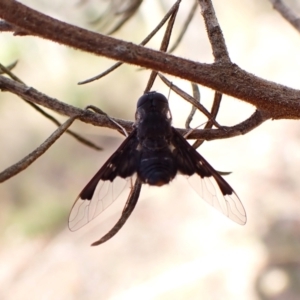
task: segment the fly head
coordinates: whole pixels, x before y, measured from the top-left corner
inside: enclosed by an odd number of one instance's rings
[[[162,94],[155,92],[149,92],[144,94],[144,95],[140,97],[137,103],[137,108],[135,118],[136,116],[136,123],[137,123],[144,120],[148,115],[159,115],[167,119],[171,122],[171,115],[167,98]]]

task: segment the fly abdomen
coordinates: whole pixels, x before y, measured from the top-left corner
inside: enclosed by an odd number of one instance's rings
[[[171,154],[172,153],[156,153],[155,151],[155,155],[146,155],[141,158],[140,164],[138,172],[138,175],[141,181],[150,185],[161,186],[170,182],[175,176],[177,172],[176,165]]]

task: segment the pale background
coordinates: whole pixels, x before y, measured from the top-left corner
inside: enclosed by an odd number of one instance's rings
[[[235,188],[247,211],[248,223],[244,226],[236,225],[207,205],[197,196],[184,178],[179,177],[168,186],[160,188],[143,188],[137,207],[125,226],[113,239],[98,247],[88,246],[108,231],[120,215],[125,198],[120,198],[92,223],[75,233],[70,232],[67,227],[68,213],[78,193],[121,142],[123,138],[115,132],[77,122],[72,128],[105,147],[105,151],[97,152],[82,145],[65,135],[42,157],[26,170],[0,186],[1,209],[0,214],[0,299],[134,299],[228,299],[232,300],[283,299],[300,299],[300,175],[300,129],[297,121],[269,121],[247,135],[230,139],[205,143],[200,149],[201,154],[218,170],[234,172],[225,179]],[[14,37],[9,33],[1,33],[0,38],[0,62],[6,66],[18,58],[19,62],[14,72],[27,84],[52,97],[82,108],[89,104],[98,106],[110,115],[120,118],[133,120],[136,102],[144,89],[149,73],[132,66],[124,66],[102,80],[79,87],[76,82],[95,76],[114,62],[33,37]],[[260,77],[299,89],[300,67],[300,36],[271,6],[268,0],[214,0],[216,12],[226,40],[231,59],[242,68]],[[1,145],[0,168],[2,170],[19,160],[40,144],[55,130],[55,126],[37,113],[16,96],[0,93],[0,137]],[[88,22],[99,14],[106,2],[90,1],[80,6],[77,1],[28,1],[21,2],[61,20],[88,28]],[[168,8],[174,2],[145,0],[138,14],[117,36],[138,43],[153,29],[163,16],[163,7]],[[202,62],[212,62],[212,56],[202,19],[199,12],[176,54]],[[252,114],[255,108],[231,97],[224,97],[218,122],[225,125],[236,124]],[[182,128],[190,107],[171,93],[170,102],[175,126]],[[212,103],[213,91],[201,87],[201,96],[204,104]],[[184,0],[178,18],[180,24],[193,1]],[[170,79],[190,93],[190,85],[176,78]],[[167,95],[169,90],[158,81],[153,89]],[[199,126],[205,119],[198,114],[192,125]],[[149,45],[158,49],[158,38]],[[300,12],[298,1],[290,1]],[[57,116],[62,122],[66,118]]]

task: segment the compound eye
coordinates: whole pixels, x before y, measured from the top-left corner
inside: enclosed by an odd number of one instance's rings
[[[168,103],[168,101],[166,97],[162,94],[155,92],[150,92],[146,93],[142,96],[139,99],[137,103],[137,108],[139,108],[145,104],[150,104],[150,102],[163,103]]]
[[[138,108],[144,105],[149,99],[149,94],[147,93],[140,97],[137,103],[137,108]]]

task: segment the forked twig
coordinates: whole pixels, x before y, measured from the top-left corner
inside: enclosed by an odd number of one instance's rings
[[[36,160],[51,147],[58,138],[70,127],[74,120],[79,118],[83,114],[79,114],[70,118],[64,123],[57,128],[51,136],[44,141],[41,145],[14,165],[11,166],[0,173],[0,183],[16,175],[25,169],[30,165]],[[127,135],[127,131],[117,122],[109,117],[109,116],[100,109],[93,106],[89,106],[84,110],[92,109],[98,113],[107,116],[111,122],[115,124],[124,131],[125,136]]]
[[[8,78],[0,75],[0,89],[3,91],[8,91],[18,96],[22,99],[42,106],[51,109],[59,114],[71,117],[79,115],[78,119],[83,122],[95,125],[96,126],[107,127],[113,129],[117,129],[118,127],[108,119],[106,115],[102,115],[96,114],[90,111],[81,109],[48,96],[31,87],[26,87],[26,86]],[[129,133],[132,129],[132,122],[121,120],[120,119],[116,121],[123,126]]]
[[[103,150],[103,149],[92,142],[88,140],[76,133],[70,130],[66,130],[66,132],[78,141],[87,146],[92,148],[96,150]],[[29,101],[23,98],[24,101],[41,114],[48,119],[58,126],[61,126],[61,124],[58,120],[38,106],[36,104]],[[4,73],[10,76],[13,80],[22,84],[25,86],[27,85],[19,78],[13,73],[11,72],[11,68],[15,65],[14,64],[10,65],[12,67],[8,68],[4,66],[0,63],[0,70]]]
[[[128,136],[128,133],[124,127],[119,123],[110,117],[109,115],[99,108],[95,106],[91,105],[90,105],[86,107],[86,109],[90,109],[94,111],[99,114],[104,115],[113,123],[118,126],[120,130],[117,130],[126,137]]]
[[[10,79],[0,75],[0,89],[9,91],[14,94],[26,100],[43,106],[49,108],[58,113],[70,117],[79,115],[78,119],[83,122],[95,125],[96,126],[104,127],[113,129],[117,129],[119,128],[104,115],[95,114],[90,111],[86,111],[57,100],[42,93],[33,88],[27,88],[23,85]],[[222,129],[199,129],[192,132],[189,136],[190,139],[202,139],[209,140],[229,138],[243,134],[244,134],[252,130],[273,116],[270,112],[264,111],[256,110],[254,114],[244,121],[239,124],[230,127],[226,127],[226,130]],[[116,121],[129,132],[131,132],[133,123],[119,119],[113,119]],[[187,130],[178,128],[176,129],[183,135]]]
[[[215,92],[213,104],[211,110],[212,117],[215,121],[215,119],[218,113],[220,107],[222,96],[222,94],[218,92]],[[197,139],[193,144],[192,146],[196,149],[200,146],[202,145],[205,140],[203,139]],[[212,121],[208,121],[204,127],[204,129],[210,129],[213,127],[213,123]]]
[[[210,42],[213,52],[215,63],[220,63],[224,62],[229,63],[231,62],[225,41],[222,31],[215,13],[215,11],[211,0],[198,0],[201,7],[202,13]],[[216,91],[214,100],[213,105],[211,109],[211,113],[213,117],[205,126],[206,129],[210,128],[214,125],[213,122],[216,118],[221,101],[222,97],[222,94]],[[205,140],[197,140],[193,145],[193,147],[198,148]]]
[[[222,128],[222,126],[217,123],[213,118],[212,116],[202,104],[198,102],[192,97],[182,90],[173,84],[165,77],[160,73],[158,75],[163,82],[175,92],[188,102],[192,104],[193,105],[205,115],[208,119],[212,121],[214,125],[218,128]]]

